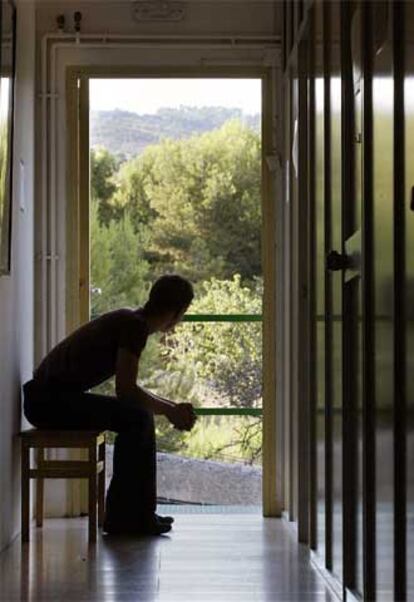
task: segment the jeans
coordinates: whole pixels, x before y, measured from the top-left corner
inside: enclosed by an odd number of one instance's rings
[[[107,492],[106,501],[105,522],[119,526],[150,520],[156,508],[156,454],[155,435],[153,414],[145,409],[138,407],[136,402],[104,395],[40,386],[33,379],[24,385],[24,413],[29,422],[39,428],[82,430],[109,430],[117,433],[114,446],[113,467],[113,476]]]

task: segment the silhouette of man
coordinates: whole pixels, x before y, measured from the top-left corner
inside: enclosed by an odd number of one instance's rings
[[[137,383],[140,356],[146,344],[148,336],[156,332],[168,332],[182,319],[194,296],[191,282],[177,275],[165,275],[157,280],[152,287],[147,302],[136,310],[124,308],[108,312],[78,328],[49,352],[35,371],[32,379],[24,385],[24,413],[29,421],[38,428],[109,430],[117,433],[114,446],[113,475],[107,492],[104,531],[116,534],[163,534],[171,529],[172,517],[163,517],[156,514],[156,452],[153,414],[163,414],[178,430],[191,430],[197,420],[191,403],[177,403],[149,392]],[[116,396],[97,395],[87,391],[115,374]]]

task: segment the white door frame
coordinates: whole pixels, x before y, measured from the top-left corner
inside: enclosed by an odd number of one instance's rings
[[[283,471],[276,434],[278,410],[276,396],[276,353],[278,321],[276,314],[276,264],[281,252],[276,242],[276,230],[278,205],[276,192],[280,186],[280,171],[277,167],[279,124],[278,114],[279,106],[280,72],[277,47],[270,45],[270,39],[258,40],[257,44],[234,46],[234,35],[226,44],[221,37],[219,44],[214,40],[200,44],[188,43],[174,44],[157,42],[156,46],[129,39],[111,44],[107,36],[91,41],[88,35],[83,41],[70,36],[46,36],[43,42],[42,116],[40,141],[41,175],[41,236],[47,241],[49,250],[48,257],[40,256],[41,262],[38,277],[40,284],[40,304],[46,300],[49,310],[41,323],[41,330],[38,338],[38,359],[82,320],[79,285],[86,290],[87,282],[81,280],[81,254],[88,252],[80,240],[79,220],[82,209],[81,197],[72,177],[75,172],[82,178],[85,173],[77,161],[73,135],[77,135],[77,99],[73,96],[81,79],[101,74],[135,77],[143,76],[196,77],[262,77],[264,84],[264,112],[263,145],[264,151],[263,172],[264,223],[263,238],[263,265],[265,277],[263,366],[264,370],[264,483],[263,490],[264,515],[278,516],[283,508],[277,483]],[[65,514],[78,514],[83,504],[80,500],[79,483],[71,486],[66,499]],[[136,64],[137,49],[139,49],[140,65]]]

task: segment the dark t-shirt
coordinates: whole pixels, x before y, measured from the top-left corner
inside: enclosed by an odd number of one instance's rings
[[[109,312],[83,325],[53,348],[34,372],[34,379],[36,383],[49,387],[63,387],[70,390],[85,391],[101,383],[115,374],[117,352],[120,347],[125,348],[135,355],[139,357],[146,344],[148,334],[148,327],[141,307],[135,310],[123,308]]]

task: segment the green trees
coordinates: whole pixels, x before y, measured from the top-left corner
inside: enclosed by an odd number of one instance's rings
[[[151,374],[156,379],[148,385],[165,395],[172,394],[173,398],[189,400],[196,406],[219,407],[261,407],[261,367],[262,331],[260,322],[187,322],[177,326],[175,332],[168,335],[166,341],[167,354],[164,369]],[[200,418],[195,430],[192,434],[177,437],[176,432],[170,429],[160,430],[159,437],[167,435],[166,444],[173,444],[177,450],[190,455],[200,455],[208,458],[227,457],[242,458],[251,462],[261,458],[261,420],[256,418],[213,417]],[[198,295],[192,304],[191,311],[195,314],[261,314],[262,285],[259,278],[252,287],[242,286],[240,275],[236,275],[230,280],[220,280],[213,278],[201,284]]]
[[[201,281],[208,277],[227,278],[238,272],[245,279],[250,279],[260,272],[260,239],[257,235],[260,222],[260,153],[259,138],[254,132],[237,121],[229,121],[220,129],[183,141],[166,141],[161,145],[155,164],[155,177],[148,187],[152,205],[157,213],[154,225],[153,251],[163,269],[171,269],[185,273],[194,281]]]
[[[117,217],[129,212],[136,232],[146,228],[150,233],[145,256],[151,263],[153,277],[169,271],[178,271],[196,283],[210,277],[227,278],[238,272],[244,280],[251,280],[260,273],[260,139],[257,133],[237,120],[226,122],[220,129],[184,140],[165,140],[158,145],[147,147],[143,154],[124,164],[117,175],[115,191],[110,200],[112,215]],[[108,211],[108,200],[100,202],[106,209],[98,211],[102,222]]]
[[[260,258],[260,136],[238,120],[230,120],[217,130],[183,140],[163,140],[160,144],[147,147],[141,155],[117,167],[116,160],[106,151],[97,149],[91,157],[92,172],[91,247],[92,314],[96,315],[115,307],[140,305],[145,299],[151,283],[161,274],[173,271],[188,276],[195,285],[196,295],[190,313],[207,314],[261,314],[262,288]],[[195,405],[256,407],[261,405],[261,323],[184,323],[162,339],[160,345],[151,337],[140,366],[140,379],[145,386],[173,399],[192,401]],[[214,457],[214,449],[235,448],[239,456],[253,460],[261,453],[258,420],[246,420],[240,431],[226,425],[228,442],[224,442],[216,418],[199,420],[198,430],[189,437],[171,429],[161,420],[158,425],[160,445],[165,449],[186,451]],[[202,453],[206,429],[210,429],[210,437]]]
[[[91,235],[91,259],[92,305],[91,310],[92,318],[113,308],[125,306],[138,306],[143,302],[146,296],[148,286],[146,281],[149,273],[149,264],[144,258],[144,250],[146,246],[148,237],[145,231],[139,232],[135,231],[130,216],[126,213],[118,220],[111,220],[107,225],[99,222],[97,202],[92,200],[90,221]]]
[[[91,187],[91,201],[97,203],[100,223],[107,225],[111,219],[116,218],[113,206],[109,203],[116,190],[115,175],[118,169],[119,165],[115,157],[108,152],[105,148],[101,147],[91,149],[90,157]]]

